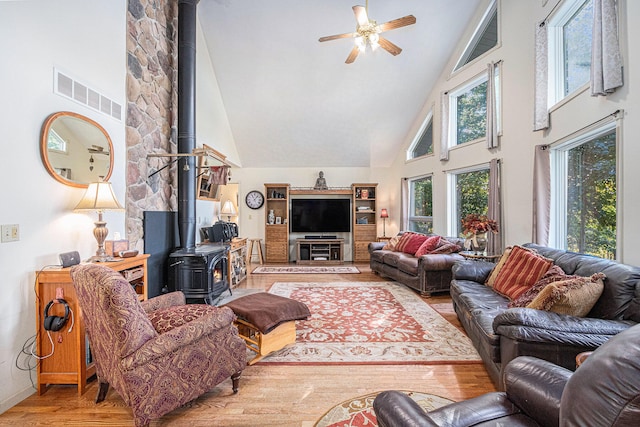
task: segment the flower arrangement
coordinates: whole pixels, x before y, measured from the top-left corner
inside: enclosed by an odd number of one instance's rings
[[[476,235],[486,233],[490,231],[494,233],[498,233],[499,229],[496,221],[488,218],[486,215],[468,214],[461,221],[462,225],[463,233],[462,233],[465,238],[471,238]]]

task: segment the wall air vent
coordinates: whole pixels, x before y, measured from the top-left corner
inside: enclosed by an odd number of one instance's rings
[[[73,100],[94,110],[109,116],[119,121],[122,121],[122,105],[112,100],[108,97],[91,88],[87,85],[76,80],[66,75],[54,68],[54,92],[60,95]]]

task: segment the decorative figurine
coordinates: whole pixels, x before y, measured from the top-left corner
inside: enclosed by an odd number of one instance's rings
[[[319,176],[317,179],[315,184],[314,189],[319,190],[326,190],[328,189],[324,175],[323,171],[319,171]]]

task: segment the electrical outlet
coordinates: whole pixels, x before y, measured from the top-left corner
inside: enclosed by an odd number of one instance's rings
[[[1,241],[6,242],[19,241],[19,224],[8,224],[1,226]]]

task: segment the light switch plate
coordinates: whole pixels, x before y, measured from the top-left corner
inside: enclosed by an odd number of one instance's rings
[[[1,242],[10,242],[19,240],[19,224],[7,224],[1,226]]]

